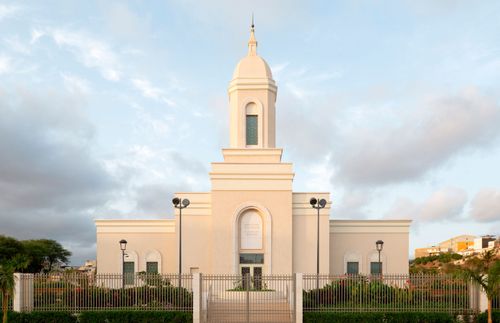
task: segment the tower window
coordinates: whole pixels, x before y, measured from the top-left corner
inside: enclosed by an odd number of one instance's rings
[[[258,116],[256,115],[246,115],[246,145],[258,145]]]

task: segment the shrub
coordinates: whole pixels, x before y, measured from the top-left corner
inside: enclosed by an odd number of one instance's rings
[[[158,312],[136,311],[99,311],[95,312],[83,312],[80,314],[79,321],[81,323],[133,323],[137,322],[152,323],[168,322],[175,323],[185,323],[192,322],[192,314],[188,312]]]
[[[500,310],[493,310],[492,315],[492,317],[493,323],[500,323]],[[477,323],[487,323],[487,317],[488,319],[487,312],[482,312],[484,313],[479,314],[477,318]]]
[[[24,313],[12,312],[8,312],[8,322],[11,323],[77,323],[77,317],[72,314],[68,312],[30,312]]]
[[[453,323],[458,321],[453,315],[446,313],[431,313],[417,312],[419,313],[412,312],[406,313],[402,312],[396,313],[380,313],[376,312],[370,313],[349,313],[327,312],[305,312],[303,318],[303,323],[311,323],[315,322],[322,323],[332,322],[345,323],[368,323],[375,322],[398,323]]]

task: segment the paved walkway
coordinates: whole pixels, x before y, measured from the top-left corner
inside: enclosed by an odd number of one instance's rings
[[[240,301],[223,301],[221,302],[213,302],[209,304],[208,319],[208,323],[242,323],[246,322],[255,323],[292,323],[292,313],[289,304],[283,301],[279,301],[260,303],[249,303],[249,311],[247,308],[248,305],[244,302]]]

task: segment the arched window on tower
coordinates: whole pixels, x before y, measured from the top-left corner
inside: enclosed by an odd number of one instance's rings
[[[258,110],[257,106],[254,102],[250,102],[252,103],[247,104],[246,109],[246,146],[256,146],[259,144],[258,131]]]

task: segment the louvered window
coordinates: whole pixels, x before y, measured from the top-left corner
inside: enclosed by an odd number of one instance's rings
[[[247,115],[246,118],[246,145],[258,145],[258,116],[256,115]]]

